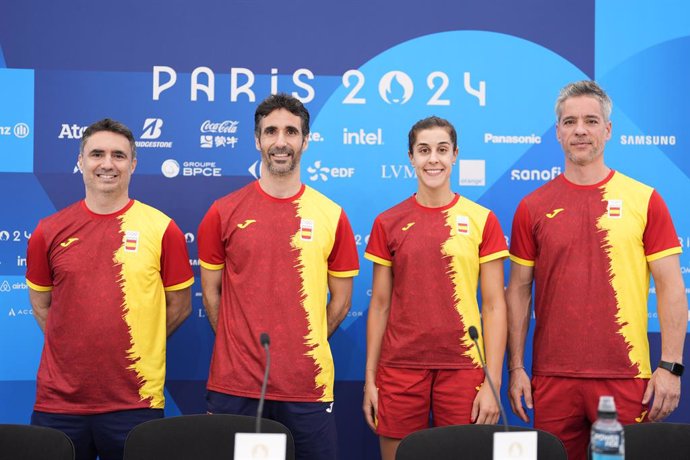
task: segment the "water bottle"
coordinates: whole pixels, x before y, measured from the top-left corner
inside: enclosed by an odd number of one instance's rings
[[[624,432],[623,427],[617,418],[615,403],[613,396],[601,396],[599,401],[598,412],[598,418],[592,426],[590,443],[592,460],[624,460]]]

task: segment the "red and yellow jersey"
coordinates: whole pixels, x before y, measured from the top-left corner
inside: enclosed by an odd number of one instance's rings
[[[353,234],[345,213],[339,206],[312,188],[303,185],[295,197],[280,199],[269,196],[254,182],[218,200],[213,204],[200,224],[198,235],[200,266],[210,270],[223,270],[220,308],[208,383],[209,390],[258,399],[264,372],[265,353],[258,340],[262,332],[270,334],[272,358],[266,398],[281,401],[328,402],[333,400],[334,367],[328,340],[327,315],[328,275],[339,277],[354,277],[359,271],[358,258]]]
[[[114,214],[98,215],[89,211],[82,200],[40,221],[29,241],[27,252],[27,284],[35,291],[51,291],[51,302],[45,330],[45,342],[37,377],[37,394],[35,410],[55,413],[90,414],[138,408],[163,408],[166,358],[166,310],[165,291],[183,289],[194,283],[183,233],[171,219],[159,211],[132,199],[123,209]]]
[[[647,303],[650,275],[648,262],[682,252],[666,205],[659,194],[651,188],[613,170],[602,182],[589,186],[581,186],[571,183],[562,175],[528,195],[519,205],[514,218],[511,243],[511,261],[534,268],[536,325],[534,339],[533,374],[540,375],[604,378],[649,378],[651,374],[647,330]]]
[[[391,267],[393,274],[393,289],[389,316],[382,344],[380,364],[392,367],[453,369],[474,368],[481,365],[476,349],[467,331],[471,325],[481,331],[481,323],[477,297],[480,264],[508,256],[505,238],[496,216],[489,210],[457,194],[449,205],[438,208],[427,208],[418,204],[413,196],[379,215],[375,220],[364,257],[379,264]]]

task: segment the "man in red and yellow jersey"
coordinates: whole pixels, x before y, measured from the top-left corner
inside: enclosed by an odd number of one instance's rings
[[[334,366],[328,339],[347,314],[351,303],[352,280],[359,268],[354,236],[344,211],[335,203],[300,181],[299,160],[308,143],[309,113],[295,97],[279,94],[268,98],[259,105],[255,114],[255,141],[262,158],[260,179],[214,202],[199,226],[198,242],[204,305],[216,337],[207,386],[208,412],[256,415],[265,364],[265,353],[258,339],[264,331],[269,334],[273,351],[271,374],[267,385],[265,415],[286,425],[295,437],[297,459],[333,459],[336,454],[336,436],[333,409]]]
[[[509,363],[511,404],[515,413],[527,422],[522,397],[529,408],[534,407],[535,427],[554,433],[564,442],[571,459],[585,459],[591,426],[597,415],[599,395],[614,395],[620,421],[625,424],[663,419],[677,407],[680,395],[681,360],[687,325],[687,303],[679,262],[680,246],[670,215],[663,200],[654,189],[607,167],[603,157],[604,147],[611,134],[611,101],[603,90],[592,80],[568,84],[561,92],[556,105],[558,139],[565,153],[565,172],[523,199],[516,212],[513,224],[511,246],[511,273],[507,296],[509,311]],[[647,335],[647,301],[650,273],[655,280],[662,339],[662,353],[660,366],[652,372]],[[523,364],[524,345],[529,323],[532,282],[535,286],[535,312],[536,320],[531,384]]]
[[[85,185],[86,198],[40,221],[29,242],[27,253],[27,281],[34,314],[46,337],[37,378],[37,396],[31,423],[63,430],[74,442],[77,459],[122,459],[126,435],[136,424],[163,416],[166,355],[166,339],[191,312],[190,287],[193,281],[184,235],[174,222],[163,213],[129,197],[128,186],[136,165],[136,153],[133,135],[127,127],[116,121],[104,119],[88,127],[83,134],[78,161]]]

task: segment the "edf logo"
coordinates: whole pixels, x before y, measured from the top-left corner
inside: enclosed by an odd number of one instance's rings
[[[350,168],[340,167],[329,168],[322,165],[320,160],[318,160],[311,166],[307,167],[307,171],[309,174],[309,179],[312,181],[326,181],[330,178],[350,178],[355,174],[355,169],[351,167]]]
[[[140,139],[158,139],[161,134],[161,129],[164,123],[162,119],[156,118],[147,118],[144,123],[143,128],[143,132]]]

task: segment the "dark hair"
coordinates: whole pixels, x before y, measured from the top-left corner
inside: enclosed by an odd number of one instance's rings
[[[453,151],[457,150],[457,133],[453,125],[445,119],[435,116],[430,116],[415,123],[410,130],[408,136],[408,152],[411,156],[413,152],[413,147],[416,142],[417,134],[421,131],[438,127],[446,129],[453,145]]]
[[[557,122],[559,122],[562,114],[562,104],[568,99],[573,97],[586,96],[593,97],[599,101],[603,116],[605,121],[609,121],[612,110],[612,101],[606,93],[595,81],[588,80],[584,80],[568,84],[562,88],[555,104],[555,110],[557,118]]]
[[[106,131],[122,135],[129,141],[132,154],[132,159],[136,158],[136,148],[134,136],[129,128],[125,125],[117,121],[107,118],[106,118],[92,124],[85,129],[82,136],[80,146],[80,153],[83,153],[85,145],[90,137],[97,132]]]
[[[301,118],[301,129],[303,137],[307,137],[309,133],[309,128],[310,116],[308,111],[298,99],[285,93],[278,93],[267,98],[260,103],[255,112],[255,134],[258,138],[261,133],[261,120],[277,109],[284,109]]]

